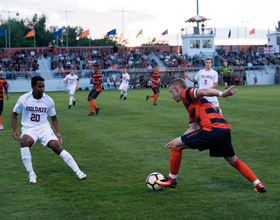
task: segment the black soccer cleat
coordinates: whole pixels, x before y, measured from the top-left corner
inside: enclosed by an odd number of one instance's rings
[[[148,94],[146,97],[146,101],[149,99]]]
[[[91,112],[87,115],[90,116],[91,116],[95,114],[94,112]]]
[[[121,94],[119,99],[120,99],[124,96],[123,95],[122,96]]]
[[[264,193],[267,192],[266,188],[264,187],[259,188],[261,189],[254,188],[253,190],[260,193]]]
[[[73,106],[75,106],[76,101],[73,101]]]
[[[68,109],[71,109],[71,105],[69,105]]]
[[[125,96],[123,100],[126,100],[128,98],[126,97]]]
[[[99,108],[98,107],[95,111],[95,112],[97,116],[99,112]]]

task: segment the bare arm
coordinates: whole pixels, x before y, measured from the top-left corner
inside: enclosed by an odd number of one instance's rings
[[[77,79],[77,83],[76,88],[78,88],[79,84],[79,79]]]
[[[58,140],[59,138],[59,143],[62,144],[62,139],[59,127],[58,121],[56,116],[57,115],[51,117],[51,119],[52,123],[57,134]]]
[[[234,89],[234,86],[231,86],[231,87],[227,89],[222,92],[218,90],[206,89],[198,89],[196,94],[197,98],[198,99],[204,96],[216,96],[225,97],[234,95],[236,93],[237,89]]]
[[[213,89],[217,87],[218,83],[217,81],[215,84],[214,82],[214,85],[208,89]]]
[[[66,82],[67,81],[63,80],[64,85],[67,86]]]
[[[12,119],[11,117],[12,122],[13,132],[14,132],[13,135],[14,139],[18,141],[20,140],[19,134],[17,130],[17,122],[18,122],[17,118],[18,114],[15,112],[12,113]]]
[[[198,124],[195,122],[189,124],[189,129],[183,134],[187,134],[195,131],[198,130]]]
[[[192,79],[189,75],[189,73],[185,73],[185,78],[186,78],[191,81],[195,83],[197,83],[197,82],[193,77]]]

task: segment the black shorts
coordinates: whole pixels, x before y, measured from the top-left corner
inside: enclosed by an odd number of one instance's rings
[[[157,87],[156,87],[152,88],[152,89],[154,93],[155,94],[159,93],[159,88]]]
[[[181,137],[182,142],[187,146],[193,149],[197,149],[201,151],[209,149],[210,150],[209,155],[215,157],[231,157],[235,156],[235,154],[231,141],[231,136],[230,132],[219,132],[207,131],[200,129],[199,130],[186,134],[182,136]]]
[[[4,102],[3,100],[0,100],[0,116],[2,114]]]
[[[246,76],[243,76],[243,81],[246,80]]]
[[[101,91],[92,90],[89,94],[88,97],[93,97],[93,99],[96,99],[101,92]]]
[[[224,83],[227,83],[229,86],[231,82],[230,81],[230,77],[223,77]]]

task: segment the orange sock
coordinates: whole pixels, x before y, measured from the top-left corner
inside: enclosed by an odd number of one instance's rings
[[[170,172],[169,177],[175,184],[177,177],[180,167],[182,158],[182,150],[177,148],[172,148],[171,146],[170,151],[171,149],[170,164]]]
[[[94,102],[95,101],[91,100],[89,101],[91,108],[91,110],[94,114],[96,107],[97,109],[97,107]]]
[[[149,95],[148,98],[152,98],[156,95]]]
[[[2,125],[1,120],[1,116],[3,115],[0,115],[0,125]]]
[[[153,104],[157,104],[156,103],[158,96],[156,95],[154,95],[154,100]]]
[[[253,183],[253,182],[257,180],[257,177],[255,175],[250,169],[247,165],[238,159],[237,159],[233,165],[232,166],[238,170],[241,174],[251,182]]]

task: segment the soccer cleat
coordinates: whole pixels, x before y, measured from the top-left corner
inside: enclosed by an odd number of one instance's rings
[[[125,96],[123,100],[126,100],[128,98],[126,97]]]
[[[80,180],[86,179],[85,178],[87,177],[86,174],[85,175],[82,171],[78,174],[77,175]]]
[[[146,101],[149,99],[148,94],[146,97]]]
[[[257,184],[253,190],[257,192],[262,193],[267,192],[267,191],[263,184],[261,182]]]
[[[75,106],[76,101],[73,101],[73,106]]]
[[[99,108],[98,108],[94,111],[96,111],[96,115],[98,115],[99,111]]]
[[[159,105],[156,103],[152,105],[157,106]]]
[[[91,112],[87,115],[90,116],[91,116],[95,114],[94,112]]]
[[[177,181],[176,183],[172,182],[170,178],[169,177],[165,177],[165,178],[160,180],[156,180],[154,181],[155,183],[164,187],[166,187],[175,188],[177,184]]]
[[[29,183],[36,183],[36,179],[37,177],[35,173],[33,173],[29,175]]]
[[[4,129],[3,125],[0,125],[0,130],[4,130]]]
[[[71,109],[71,105],[69,105],[68,109]]]
[[[121,94],[119,99],[120,99],[124,96],[123,95],[122,96]]]

